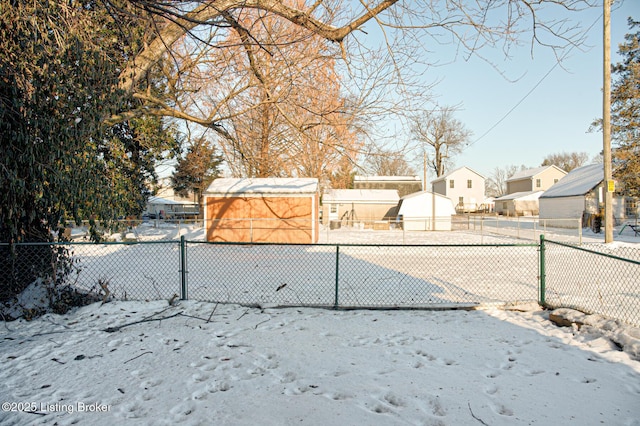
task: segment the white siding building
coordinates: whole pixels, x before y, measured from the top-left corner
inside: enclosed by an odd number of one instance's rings
[[[397,214],[397,206],[400,198],[396,189],[330,189],[325,191],[322,197],[323,224],[330,224],[337,221],[345,221],[345,224],[350,224],[356,222],[361,222],[370,227],[375,221],[393,221]]]
[[[494,200],[496,213],[508,216],[531,216],[539,214],[539,198],[543,193],[543,191],[525,192],[519,192],[502,196]]]
[[[540,219],[544,219],[547,224],[551,226],[566,227],[589,226],[594,216],[600,213],[600,207],[604,200],[603,185],[604,173],[602,164],[591,164],[573,170],[552,187],[543,193],[539,198],[540,210]],[[626,218],[624,197],[614,196],[613,203],[613,218]]]
[[[507,194],[512,194],[518,192],[525,192],[544,191],[548,189],[565,176],[568,173],[554,165],[524,170],[514,174],[511,178],[506,181],[507,187]]]
[[[485,177],[467,167],[461,167],[438,178],[431,182],[432,191],[450,198],[454,204],[457,212],[473,212],[481,210],[485,201]]]
[[[455,213],[453,202],[448,197],[430,192],[422,191],[405,196],[400,200],[398,208],[398,219],[402,224],[403,228],[408,231],[448,230],[452,230],[452,222],[451,218]]]

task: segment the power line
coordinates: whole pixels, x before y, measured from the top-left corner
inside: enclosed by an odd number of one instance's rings
[[[468,145],[469,147],[473,145],[482,139],[488,134],[502,122],[520,105],[526,100],[555,69],[559,64],[558,60],[554,65],[519,101],[482,135]],[[602,13],[587,29],[586,33],[589,33],[596,23],[602,18]],[[565,55],[568,55],[577,45],[572,45]]]
[[[483,134],[477,139],[473,142],[468,145],[470,146],[474,144],[483,138],[489,133],[510,115],[519,105],[523,103],[526,99],[546,78],[558,65],[557,61],[556,64],[536,83],[530,91],[525,94],[523,98],[519,101],[501,118],[493,125]]]

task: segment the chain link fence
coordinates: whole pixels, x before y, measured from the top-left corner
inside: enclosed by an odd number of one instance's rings
[[[2,289],[22,289],[38,279],[52,281],[52,272],[56,270],[56,285],[61,286],[70,286],[84,292],[104,295],[108,291],[110,297],[122,300],[147,300],[168,299],[174,294],[180,295],[180,243],[173,241],[159,241],[147,243],[100,243],[76,242],[68,244],[0,244],[0,258],[4,271],[1,279]],[[2,300],[6,300],[7,295],[3,294]]]
[[[380,235],[382,240],[389,243],[412,244],[418,235],[422,235],[424,239],[428,239],[430,234],[436,232],[445,232],[475,236],[474,241],[481,244],[494,242],[493,237],[506,237],[537,242],[541,233],[555,240],[581,243],[589,240],[582,236],[586,233],[593,235],[588,228],[583,228],[579,219],[540,219],[536,217],[511,217],[492,215],[466,215],[449,217],[388,219],[384,220],[326,220],[318,225],[319,233],[319,243],[336,244],[355,242],[359,243],[358,236],[367,236],[373,233]],[[189,240],[206,240],[206,232],[213,226],[219,229],[233,228],[237,233],[245,236],[243,241],[261,242],[260,235],[270,232],[274,229],[288,227],[308,227],[308,220],[298,221],[291,219],[280,225],[278,219],[235,219],[220,220],[172,219],[124,220],[114,223],[108,228],[98,226],[97,231],[108,240],[117,241],[154,241],[162,239],[175,240],[186,234]],[[66,236],[75,241],[89,241],[89,223],[85,222],[78,225],[70,225],[66,232]],[[386,238],[387,235],[394,235],[393,239]]]
[[[183,240],[134,243],[79,243],[48,245],[51,249],[65,248],[71,256],[64,283],[86,292],[105,294],[121,300],[169,299],[174,296],[205,301],[251,305],[409,308],[413,307],[485,305],[538,300],[537,270],[538,258],[538,244],[462,245],[309,245],[210,243]],[[41,253],[43,245],[14,245],[15,255],[10,254],[9,245],[2,246],[4,256],[15,256],[14,263],[31,264]]]
[[[79,242],[60,244],[0,244],[0,252],[3,270],[2,289],[23,288],[38,278],[38,272],[59,285],[71,286],[77,290],[123,300],[153,300],[177,298],[258,306],[307,306],[353,308],[415,308],[432,307],[449,308],[539,302],[550,307],[568,307],[591,313],[597,313],[640,326],[640,250],[632,246],[608,245],[574,245],[541,239],[540,243],[403,245],[393,244],[318,244],[308,245],[213,243],[183,239],[179,241],[100,243]]]
[[[261,245],[213,244],[188,242],[187,259],[189,297],[194,299],[255,305],[358,307],[416,307],[477,305],[523,301],[536,301],[538,297],[537,272],[537,245],[529,244],[449,246],[349,245]]]
[[[640,248],[631,246],[618,245],[586,244],[579,246],[542,239],[541,242],[544,255],[541,265],[544,278],[542,282],[544,291],[542,300],[546,306],[553,308],[563,307],[576,309],[586,313],[597,314],[620,320],[633,325],[640,326]]]

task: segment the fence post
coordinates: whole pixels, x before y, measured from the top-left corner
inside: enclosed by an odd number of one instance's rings
[[[579,245],[582,245],[582,217],[578,218],[578,233]]]
[[[545,250],[546,252],[544,234],[540,234],[540,254],[539,277],[539,282],[540,292],[539,299],[540,297],[539,303],[541,306],[545,306],[546,278]]]
[[[336,245],[336,254],[335,275],[335,287],[334,304],[334,308],[338,308],[339,298],[339,249],[339,245]]]
[[[180,260],[181,282],[181,300],[187,300],[188,298],[187,290],[186,273],[186,244],[184,235],[182,235],[180,239]]]

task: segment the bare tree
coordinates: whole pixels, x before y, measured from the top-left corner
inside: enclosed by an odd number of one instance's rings
[[[335,0],[318,0],[311,3],[294,1],[266,0],[223,0],[158,2],[147,0],[130,0],[140,12],[137,17],[127,12],[125,19],[135,18],[148,22],[145,43],[131,55],[119,78],[119,88],[144,104],[142,108],[125,110],[111,118],[116,121],[138,114],[155,114],[188,120],[213,129],[225,137],[234,133],[228,121],[238,109],[228,109],[229,104],[241,105],[254,87],[249,78],[258,79],[265,62],[251,63],[246,74],[234,74],[230,65],[236,57],[228,52],[238,51],[239,41],[230,42],[229,34],[235,32],[240,38],[249,62],[260,52],[269,57],[284,46],[322,40],[326,42],[322,51],[323,56],[342,62],[334,80],[350,77],[348,86],[341,81],[341,90],[356,95],[349,103],[358,106],[358,112],[398,112],[398,105],[390,101],[392,92],[405,100],[424,87],[418,87],[409,72],[437,63],[439,58],[431,57],[428,50],[431,43],[452,44],[461,55],[481,55],[482,49],[501,47],[507,57],[510,47],[529,39],[532,48],[540,45],[553,49],[560,59],[563,49],[581,44],[583,34],[571,22],[567,13],[591,6],[592,0],[481,0],[470,2],[455,0],[444,3],[424,0],[401,2],[394,0],[365,0],[358,2]],[[290,40],[261,38],[262,22],[267,15],[282,24],[289,23],[296,36]],[[222,79],[219,90],[210,102],[197,102],[193,95],[202,90],[201,81],[193,78],[198,72],[210,79]],[[381,33],[385,41],[378,51],[360,42],[366,38],[365,24]],[[147,75],[160,72],[165,74],[167,83],[163,89],[149,83]],[[294,111],[278,110],[281,119],[298,124],[300,132],[309,129],[296,123]],[[212,62],[207,52],[212,49],[220,50],[220,57],[228,53],[227,61]],[[277,104],[277,99],[264,93],[258,99],[263,103]],[[118,16],[118,0],[108,0],[104,3]],[[258,108],[253,104],[246,109]]]
[[[564,152],[562,153],[558,153],[547,155],[542,162],[541,166],[545,166],[554,165],[562,169],[567,172],[586,164],[589,160],[589,154],[585,152],[574,152],[568,153]]]
[[[502,168],[496,166],[491,176],[485,181],[487,196],[494,197],[499,197],[507,194],[507,181],[512,177],[513,177],[518,170],[523,170],[524,166],[510,165]]]
[[[453,117],[454,109],[450,107],[442,107],[414,116],[411,121],[411,133],[413,138],[416,142],[423,153],[434,151],[431,155],[427,154],[429,166],[436,174],[437,177],[442,176],[445,172],[447,165],[451,164],[452,159],[455,155],[460,153],[468,143],[471,131],[467,130],[462,123]]]
[[[221,131],[225,151],[240,160],[238,174],[252,176],[300,175],[321,177],[330,175],[336,160],[358,146],[356,134],[349,126],[354,116],[350,103],[340,94],[340,84],[336,78],[335,59],[326,55],[327,41],[299,29],[288,21],[283,22],[272,14],[258,14],[254,11],[248,11],[237,20],[228,15],[227,19],[237,32],[236,42],[239,46],[233,60],[234,76],[246,74],[248,83],[243,103],[233,102],[228,106],[229,118],[224,121],[227,131]],[[248,28],[261,24],[249,35]],[[230,49],[222,60],[227,60]],[[232,35],[230,42],[235,43]],[[296,0],[299,5],[303,0]]]
[[[416,174],[414,169],[408,163],[403,152],[401,151],[394,151],[382,149],[377,149],[377,150],[368,154],[366,161],[367,165],[365,167],[372,175],[387,176],[412,176]]]

